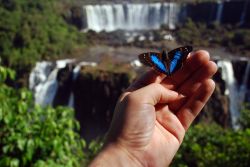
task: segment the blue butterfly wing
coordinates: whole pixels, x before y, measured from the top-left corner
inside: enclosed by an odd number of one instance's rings
[[[167,60],[169,65],[168,66],[169,73],[170,75],[177,71],[177,70],[181,68],[186,59],[188,55],[192,50],[192,47],[190,46],[183,46],[185,47],[181,47],[173,50],[169,52],[168,53]]]
[[[143,53],[138,56],[141,63],[142,63],[147,66],[153,67],[156,70],[167,75],[169,75],[169,73],[165,64],[162,60],[162,54],[160,53],[153,52],[149,52],[147,53]]]
[[[153,52],[143,53],[138,56],[141,63],[142,63],[147,66],[153,67],[156,70],[169,76],[181,68],[188,55],[192,50],[192,47],[190,46],[183,46],[185,47],[180,47],[168,52],[167,56],[163,56],[165,55],[164,53],[166,52],[161,53]]]

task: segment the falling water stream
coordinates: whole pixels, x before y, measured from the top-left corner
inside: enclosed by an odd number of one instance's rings
[[[159,29],[162,24],[167,24],[170,29],[174,29],[176,24],[178,21],[179,6],[175,3],[148,3],[150,4],[144,3],[146,4],[124,4],[90,5],[83,6],[83,10],[86,11],[87,23],[87,28],[94,30],[98,32],[102,30],[111,31],[118,30],[116,29],[131,30],[155,29]]]
[[[61,60],[54,63],[44,61],[42,62],[38,62],[35,67],[32,71],[30,75],[29,81],[30,85],[30,89],[34,92],[35,102],[43,106],[52,105],[58,87],[57,74],[59,70],[65,67],[67,63],[71,63],[75,60]],[[248,61],[244,74],[242,83],[239,87],[235,78],[233,69],[232,62],[228,60],[219,60],[217,63],[218,67],[222,69],[222,79],[226,82],[226,87],[225,94],[228,95],[230,102],[230,107],[231,121],[233,128],[238,129],[237,121],[240,113],[241,105],[245,98],[247,90],[247,83],[249,79],[250,69],[250,61]],[[94,62],[81,62],[76,65],[72,71],[73,75],[72,80],[75,81],[77,77],[82,66],[94,66],[98,65]],[[68,104],[69,107],[74,107],[74,96],[73,92],[71,92]],[[135,62],[131,62],[132,64]]]
[[[236,80],[234,76],[233,65],[232,67],[232,62],[227,60],[219,60],[217,64],[220,69],[221,67],[222,71],[222,79],[225,81],[226,85],[226,89],[225,94],[228,95],[230,102],[229,106],[230,110],[232,127],[235,129],[239,129],[238,120],[240,113],[240,111],[242,107],[242,104],[245,100],[246,95],[248,90],[247,86],[248,80],[249,82],[250,68],[250,62],[248,59],[247,65],[245,70],[243,79],[241,85],[238,85]]]

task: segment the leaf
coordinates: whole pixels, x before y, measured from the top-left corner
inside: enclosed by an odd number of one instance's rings
[[[18,139],[17,142],[17,146],[22,152],[24,150],[26,142],[24,139]]]
[[[7,77],[7,73],[6,68],[5,68],[1,66],[0,67],[0,83],[5,81]]]
[[[4,109],[0,108],[0,121],[2,121],[3,117],[3,110]]]
[[[13,167],[18,167],[19,165],[19,160],[15,158],[16,159],[11,159],[10,162],[10,166]]]
[[[2,149],[4,154],[7,154],[8,153],[10,149],[10,145],[5,145],[7,146],[3,146]]]
[[[10,157],[4,156],[0,158],[0,166],[3,167],[11,165],[10,164]]]
[[[26,144],[26,152],[25,157],[26,155],[27,160],[31,161],[33,156],[34,150],[34,141],[31,139],[29,139]]]

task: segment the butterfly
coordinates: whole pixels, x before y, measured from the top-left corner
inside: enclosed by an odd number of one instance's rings
[[[180,47],[173,50],[167,53],[165,52],[167,51],[163,50],[162,53],[152,52],[143,53],[138,56],[141,63],[147,66],[153,67],[156,70],[160,72],[166,74],[164,75],[170,76],[183,66],[183,64],[185,61],[188,55],[192,50],[192,46],[183,46],[185,47]]]

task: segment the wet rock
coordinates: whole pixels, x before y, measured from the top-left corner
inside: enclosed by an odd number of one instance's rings
[[[55,96],[53,102],[53,106],[60,106],[58,105],[67,106],[68,104],[68,103],[71,91],[73,82],[72,78],[73,74],[72,75],[73,65],[71,64],[67,64],[65,68],[60,69],[57,74],[58,88]]]
[[[74,106],[76,114],[76,118],[79,120],[81,128],[80,132],[82,137],[88,141],[98,136],[105,134],[111,122],[112,117],[117,99],[125,88],[129,85],[129,76],[125,73],[116,73],[98,70],[94,73],[88,72],[82,72],[78,77],[75,82],[73,87],[73,91],[75,98],[75,106]]]

